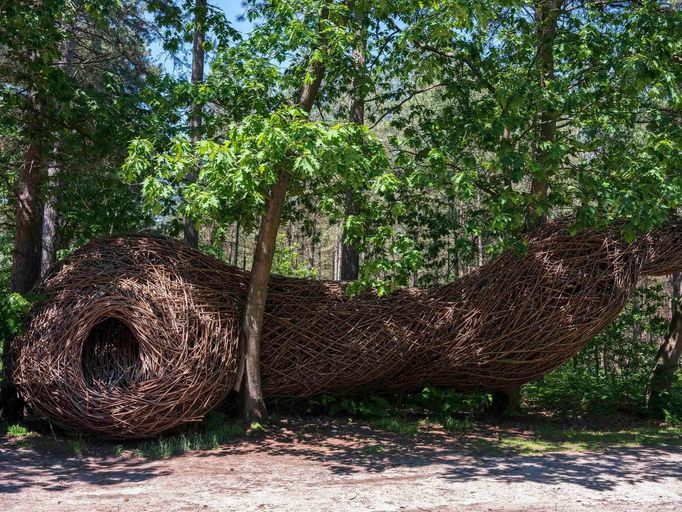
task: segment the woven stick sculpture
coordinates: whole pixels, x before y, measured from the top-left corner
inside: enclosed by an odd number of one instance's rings
[[[507,253],[452,284],[432,289],[404,289],[382,299],[370,292],[351,299],[344,294],[344,283],[273,277],[270,284],[262,345],[263,386],[268,397],[313,395],[364,390],[381,391],[417,389],[425,385],[451,386],[460,390],[499,389],[536,379],[565,362],[620,312],[640,277],[682,271],[682,226],[674,224],[643,237],[628,246],[620,237],[618,228],[569,235],[567,221],[550,224],[535,233],[524,256]],[[22,394],[39,413],[64,426],[119,438],[145,438],[187,422],[200,420],[234,386],[242,352],[239,341],[240,316],[249,274],[166,238],[131,236],[105,238],[88,244],[55,266],[37,290],[46,298],[36,309],[26,335],[16,340],[17,366],[14,375]]]

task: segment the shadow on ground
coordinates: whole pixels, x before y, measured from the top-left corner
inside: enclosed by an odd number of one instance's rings
[[[185,456],[211,465],[219,472],[235,461],[250,462],[257,465],[310,463],[331,474],[340,477],[364,473],[366,482],[373,475],[386,477],[398,472],[402,478],[423,478],[428,476],[461,482],[483,480],[506,482],[528,481],[548,485],[573,484],[593,491],[607,491],[622,483],[657,482],[667,478],[682,479],[682,450],[678,447],[641,447],[609,449],[599,452],[572,453],[568,452],[525,455],[493,448],[489,440],[481,446],[482,433],[453,435],[442,432],[421,433],[417,435],[395,434],[374,430],[368,426],[348,425],[333,421],[287,421],[265,434],[227,444],[218,450],[198,452]],[[116,457],[105,454],[111,447],[104,447],[97,453],[84,457],[36,447],[23,448],[5,437],[0,439],[0,493],[18,493],[27,488],[36,487],[55,492],[63,491],[78,483],[107,486],[125,483],[141,482],[170,474],[182,463],[182,459],[152,461],[127,455]]]
[[[444,433],[423,433],[415,436],[387,433],[363,427],[336,424],[332,422],[292,426],[240,446],[239,450],[255,454],[266,453],[270,456],[291,456],[322,464],[335,474],[346,475],[357,473],[382,473],[390,469],[409,468],[420,470],[423,477],[428,470],[443,478],[460,481],[487,479],[509,482],[524,480],[550,485],[570,483],[592,490],[610,490],[620,483],[655,482],[667,478],[682,478],[682,448],[675,446],[641,447],[624,447],[595,452],[559,452],[530,455],[492,448],[493,444],[478,434],[455,436]],[[218,451],[199,453],[200,457],[232,454],[236,448],[229,446]]]
[[[160,467],[143,459],[100,456],[82,457],[56,452],[42,453],[33,449],[21,448],[9,444],[4,439],[0,441],[0,494],[11,493],[18,493],[25,489],[36,486],[48,491],[67,491],[76,481],[96,485],[114,485],[122,483],[143,481],[169,474],[170,470]]]

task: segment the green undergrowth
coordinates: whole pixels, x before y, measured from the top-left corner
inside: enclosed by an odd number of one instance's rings
[[[491,404],[491,396],[487,394],[463,394],[444,388],[426,387],[419,393],[370,394],[359,396],[343,396],[325,395],[297,404],[294,409],[305,414],[326,415],[363,421],[375,429],[401,434],[416,434],[432,425],[438,425],[446,430],[459,432],[469,430],[473,427],[473,418],[484,411]]]
[[[461,419],[449,417],[438,420],[425,419],[419,420],[395,417],[384,419],[356,420],[357,424],[366,424],[374,430],[399,434],[417,435],[441,431],[459,438],[463,447],[499,452],[510,452],[524,454],[537,454],[549,452],[562,452],[603,451],[611,449],[634,447],[682,447],[682,425],[672,425],[668,423],[656,423],[644,420],[637,420],[626,426],[600,427],[606,418],[584,419],[580,425],[589,425],[593,423],[595,427],[571,426],[548,423],[546,418],[524,416],[520,422],[513,421],[469,418]]]
[[[0,424],[0,432],[14,445],[21,448],[29,448],[40,451],[54,451],[78,456],[93,455],[112,455],[119,456],[127,454],[150,459],[158,459],[181,455],[192,451],[217,449],[222,445],[247,436],[255,437],[264,429],[256,425],[248,430],[234,419],[218,412],[213,412],[203,422],[185,427],[159,436],[152,439],[115,444],[104,442],[96,437],[79,434],[70,434],[57,430],[54,434],[46,424],[36,431],[22,424]]]
[[[366,423],[374,430],[383,431],[398,434],[409,434],[414,435],[435,429],[441,429],[447,432],[456,433],[460,433],[472,431],[475,427],[475,423],[473,419],[467,418],[462,419],[449,416],[438,418],[428,418],[418,419],[393,416],[394,417],[368,419],[359,421]]]
[[[523,388],[523,413],[518,417],[502,418],[488,414],[491,398],[490,394],[461,394],[448,389],[428,387],[417,393],[372,394],[337,396],[326,395],[305,400],[270,403],[272,425],[253,425],[248,430],[234,418],[222,412],[214,412],[203,421],[145,441],[116,444],[105,443],[94,437],[68,435],[40,422],[2,426],[2,432],[14,445],[39,450],[61,450],[78,456],[105,453],[119,456],[125,454],[151,459],[167,458],[199,450],[213,450],[242,438],[249,440],[278,433],[278,418],[308,418],[301,421],[295,419],[291,422],[296,436],[305,436],[308,419],[322,419],[370,432],[368,439],[386,433],[410,437],[418,436],[443,435],[459,440],[462,447],[529,454],[556,451],[580,451],[642,446],[682,446],[682,379],[678,378],[671,392],[664,420],[643,417],[639,408],[624,407],[628,400],[612,401],[608,399],[617,392],[597,384],[599,380],[575,379],[575,366],[559,369],[538,382]],[[561,402],[562,393],[566,400]]]
[[[0,284],[0,383],[4,376],[2,351],[5,344],[5,341],[20,333],[23,323],[32,304],[41,298],[36,295],[23,295],[16,293],[9,292],[6,287]]]
[[[420,430],[421,424],[420,422],[398,417],[388,417],[384,418],[377,418],[366,421],[373,430],[384,431],[400,434],[418,434]]]
[[[28,448],[32,447],[36,439],[40,438],[40,434],[30,429],[26,426],[21,424],[13,424],[9,425],[5,423],[0,423],[0,432],[10,440],[18,447]]]
[[[126,445],[119,444],[113,447],[114,455],[120,455],[126,452],[130,452],[136,456],[152,459],[158,459],[181,455],[193,451],[218,449],[221,445],[247,435],[247,429],[241,424],[221,413],[212,413],[200,424],[184,428],[181,432],[164,434],[152,439]],[[250,429],[252,433],[262,430],[257,427]]]
[[[605,451],[611,449],[643,447],[672,447],[682,446],[682,427],[639,425],[625,429],[603,430],[584,430],[551,426],[538,426],[521,433],[506,431],[501,431],[493,438],[480,437],[472,440],[472,446],[479,449],[508,451],[524,454],[534,454],[567,451],[575,452],[588,451]]]
[[[344,425],[361,430],[367,443],[361,452],[369,456],[379,456],[391,447],[383,445],[382,434],[389,433],[396,434],[394,442],[399,444],[417,438],[427,444],[438,445],[444,440],[443,435],[447,436],[463,449],[481,450],[490,455],[512,453],[532,455],[553,452],[607,451],[613,449],[643,447],[682,447],[682,426],[659,424],[650,421],[621,418],[612,427],[602,418],[584,419],[575,424],[555,423],[544,417],[526,416],[520,420],[492,420],[488,418],[457,418],[449,417],[439,420],[399,417],[367,419],[347,418],[342,421],[338,418],[333,421],[338,426]],[[2,427],[4,434],[15,446],[40,450],[49,450],[79,456],[118,456],[129,455],[149,459],[161,459],[179,456],[192,451],[214,450],[240,439],[252,441],[261,436],[281,435],[277,421],[267,427],[245,428],[233,419],[222,414],[213,413],[203,423],[145,441],[112,445],[83,435],[69,436],[34,431],[21,424]],[[293,430],[294,435],[302,438],[310,428],[310,417],[287,422],[287,430]]]
[[[480,449],[528,454],[563,451],[579,452],[584,451],[601,451],[618,448],[637,447],[663,447],[682,446],[682,426],[638,420],[628,426],[611,428],[596,426],[603,422],[605,418],[584,419],[579,426],[566,426],[558,424],[547,423],[546,418],[524,416],[521,422],[503,420],[467,418],[462,419],[450,417],[439,419],[424,419],[418,420],[396,417],[383,419],[355,420],[357,424],[366,424],[374,430],[404,435],[417,435],[441,431],[456,436],[461,440],[463,446]],[[584,428],[592,422],[595,426]]]
[[[4,428],[4,432],[9,438],[26,437],[36,435],[36,433],[31,431],[26,427],[20,424],[12,424],[14,425],[9,425]]]
[[[299,409],[306,414],[327,415],[379,431],[412,436],[440,431],[461,438],[464,445],[477,449],[500,450],[526,454],[560,451],[579,451],[642,446],[682,446],[682,408],[678,402],[682,399],[682,384],[679,378],[670,394],[669,406],[664,421],[645,418],[638,407],[623,407],[627,400],[610,403],[608,399],[613,397],[619,390],[604,390],[603,386],[590,386],[594,381],[583,382],[581,386],[568,381],[571,368],[563,368],[544,379],[524,389],[523,413],[517,417],[500,418],[486,413],[491,403],[490,394],[463,394],[441,388],[424,388],[420,393],[347,396],[323,396],[306,401]],[[558,398],[562,394],[577,398],[561,404]]]

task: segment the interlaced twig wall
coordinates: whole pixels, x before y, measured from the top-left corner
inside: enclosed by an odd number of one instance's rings
[[[234,279],[225,282],[226,267],[218,261],[168,239],[133,236],[108,238],[88,244],[55,266],[36,290],[46,298],[38,307],[26,335],[17,341],[18,365],[14,375],[22,393],[38,412],[65,426],[100,433],[113,438],[136,438],[147,437],[184,423],[199,420],[227,394],[234,384],[240,352],[238,343],[240,303],[244,291]]]
[[[539,230],[531,239],[526,256],[507,253],[452,284],[433,289],[404,289],[382,299],[370,292],[352,299],[345,296],[343,283],[272,277],[262,341],[263,388],[268,396],[308,396],[325,392],[409,390],[429,384],[449,386],[462,390],[498,389],[535,380],[567,360],[619,313],[642,275],[660,275],[682,270],[682,227],[676,223],[627,245],[620,237],[618,228],[569,235],[566,222],[556,222]],[[169,239],[156,237],[112,237],[90,243],[54,267],[37,291],[46,297],[36,311],[26,335],[14,343],[18,359],[15,377],[24,397],[40,413],[65,426],[101,433],[113,438],[146,437],[187,422],[201,419],[233,387],[241,355],[239,340],[240,314],[249,275]]]

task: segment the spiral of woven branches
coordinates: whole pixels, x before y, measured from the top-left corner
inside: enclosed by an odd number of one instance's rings
[[[506,253],[451,284],[431,289],[403,289],[381,299],[370,293],[351,299],[345,296],[343,283],[272,279],[262,349],[263,386],[268,396],[309,396],[324,392],[414,390],[426,385],[450,386],[462,391],[503,389],[535,380],[564,363],[617,316],[633,292],[639,277],[669,274],[682,269],[682,225],[672,224],[629,245],[620,237],[621,227],[570,235],[570,221],[557,221],[538,230],[529,240],[527,254]]]
[[[37,308],[25,336],[18,341],[15,379],[23,394],[38,413],[68,428],[98,433],[110,438],[143,438],[188,422],[201,420],[234,386],[239,356],[239,303],[242,290],[223,286],[224,265],[214,259],[167,239],[134,236],[109,238],[86,245],[53,268],[36,291],[45,298]]]
[[[382,298],[371,292],[348,298],[344,283],[271,277],[264,323],[261,356],[263,387],[267,397],[303,397],[324,393],[411,390],[427,385],[449,386],[463,391],[501,389],[535,380],[569,359],[620,312],[641,277],[682,271],[682,225],[673,223],[628,245],[621,239],[619,227],[570,235],[568,220],[546,225],[530,238],[526,255],[506,253],[454,283],[432,289],[403,289]],[[147,437],[176,426],[200,419],[233,388],[242,352],[239,341],[241,311],[248,283],[248,274],[169,239],[157,237],[111,237],[88,244],[55,267],[38,290],[46,298],[37,309],[26,335],[15,342],[18,361],[15,377],[22,394],[38,412],[67,427],[96,432],[112,438]]]

